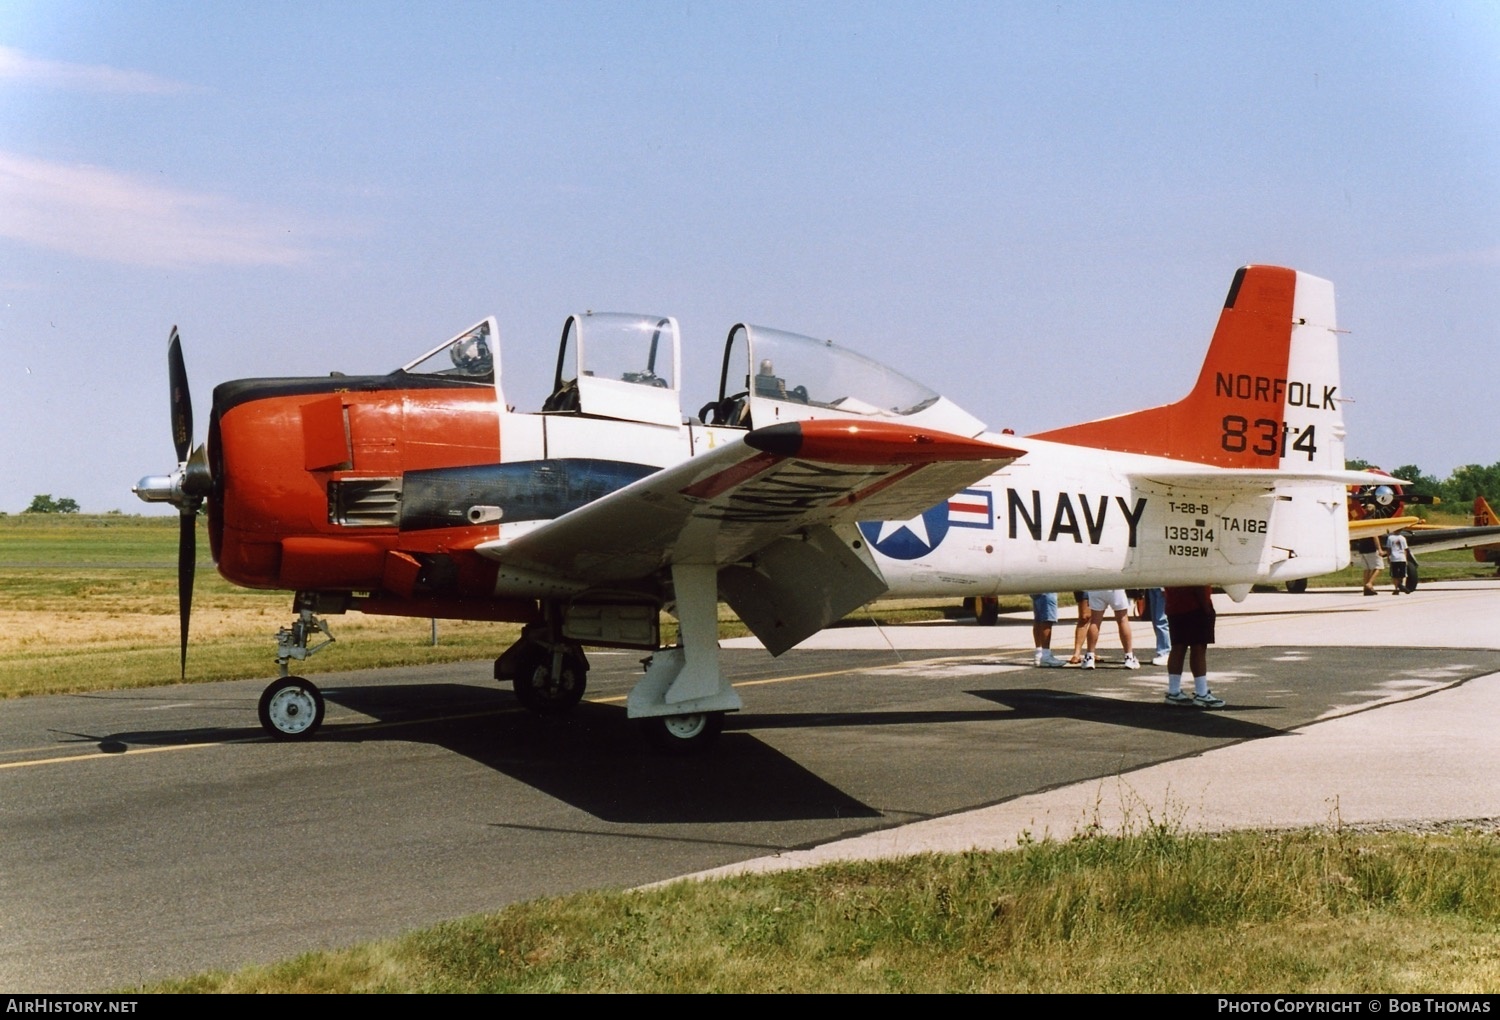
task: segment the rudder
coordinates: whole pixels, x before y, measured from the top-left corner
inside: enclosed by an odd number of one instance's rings
[[[1245,266],[1236,273],[1195,386],[1185,398],[1167,405],[1036,434],[1033,438],[1233,468],[1344,469],[1344,429],[1340,404],[1336,320],[1332,285],[1327,280],[1275,266]]]

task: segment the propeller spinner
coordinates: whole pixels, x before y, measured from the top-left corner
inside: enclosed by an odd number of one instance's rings
[[[133,490],[140,499],[149,502],[166,502],[178,507],[180,514],[178,568],[181,670],[184,677],[196,559],[196,517],[204,499],[212,489],[213,482],[205,446],[192,447],[193,417],[190,393],[179,334],[174,325],[169,339],[168,358],[171,424],[178,466],[170,475],[143,476]]]

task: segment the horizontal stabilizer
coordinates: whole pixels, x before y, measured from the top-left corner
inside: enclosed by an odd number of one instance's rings
[[[1206,468],[1192,465],[1166,466],[1133,472],[1131,477],[1137,480],[1184,488],[1227,489],[1245,490],[1271,488],[1281,484],[1310,483],[1333,483],[1341,485],[1366,485],[1389,484],[1402,481],[1383,474],[1346,470],[1307,471],[1275,469]]]

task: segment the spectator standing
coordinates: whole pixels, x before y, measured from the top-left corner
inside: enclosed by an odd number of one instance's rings
[[[1032,594],[1033,613],[1034,665],[1038,667],[1055,668],[1065,666],[1064,661],[1055,657],[1051,651],[1052,631],[1058,617],[1058,598],[1056,593]]]
[[[1224,708],[1225,702],[1209,689],[1207,673],[1207,645],[1214,643],[1216,615],[1212,600],[1212,589],[1208,586],[1192,587],[1170,587],[1165,590],[1165,602],[1172,642],[1168,665],[1168,689],[1165,700],[1172,705],[1210,709]],[[1194,693],[1190,695],[1182,690],[1183,668],[1186,659],[1192,670]]]
[[[1125,653],[1123,665],[1127,669],[1139,669],[1139,663],[1133,652],[1133,642],[1129,619],[1129,601],[1123,589],[1109,590],[1095,590],[1088,592],[1088,603],[1090,614],[1087,637],[1087,650],[1084,654],[1081,666],[1085,669],[1095,669],[1095,654],[1099,638],[1100,625],[1107,610],[1114,614],[1122,646]]]

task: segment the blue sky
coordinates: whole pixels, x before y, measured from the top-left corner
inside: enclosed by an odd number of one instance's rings
[[[387,371],[490,313],[501,323],[507,398],[522,410],[539,407],[564,316],[587,309],[676,314],[685,331],[684,406],[714,397],[720,348],[730,325],[744,320],[840,341],[908,372],[996,427],[1029,432],[1166,402],[1190,387],[1234,269],[1250,261],[1289,265],[1333,280],[1338,295],[1350,455],[1388,466],[1415,462],[1432,475],[1499,459],[1500,7],[1491,3],[417,3],[5,3],[0,14],[0,510],[17,512],[39,491],[74,498],[87,510],[144,510],[128,490],[140,475],[171,470],[164,352],[170,326],[182,328],[201,436],[214,383],[243,376]]]

